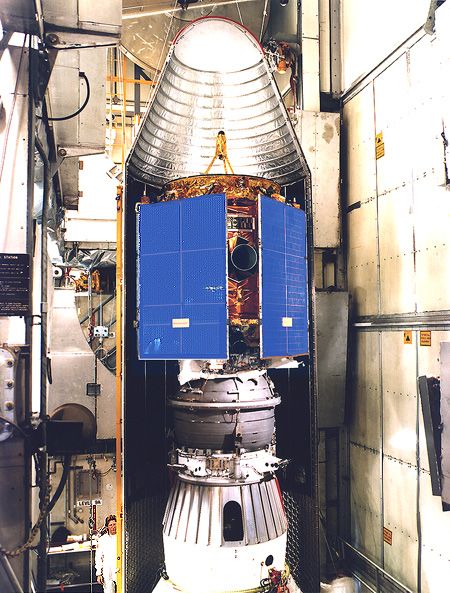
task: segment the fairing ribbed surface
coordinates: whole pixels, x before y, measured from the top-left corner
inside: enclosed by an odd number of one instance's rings
[[[224,130],[226,134],[229,159],[235,173],[269,178],[283,185],[292,183],[307,174],[306,162],[259,43],[246,29],[234,22],[218,18],[205,18],[191,24],[182,31],[174,41],[158,85],[130,154],[128,171],[134,177],[149,184],[160,186],[173,179],[201,174],[205,172],[215,153],[217,132]],[[223,162],[218,159],[211,170],[211,174],[223,173]]]
[[[225,487],[190,483],[179,481],[173,487],[169,498],[163,523],[165,537],[193,544],[226,546],[227,545],[253,545],[275,539],[287,531],[287,521],[277,481],[274,479],[246,485],[233,485]],[[224,542],[223,531],[223,508],[228,501],[236,501],[242,510],[243,522],[243,540],[238,542]]]

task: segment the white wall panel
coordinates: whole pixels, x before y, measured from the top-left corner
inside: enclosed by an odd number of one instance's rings
[[[412,176],[415,182],[425,181],[431,186],[445,186],[446,181],[444,159],[444,146],[442,136],[442,117],[435,101],[433,103],[425,105],[418,105],[413,109],[412,119],[414,123],[411,130],[410,143],[410,160],[412,168]]]
[[[384,525],[392,531],[392,546],[384,543],[384,566],[386,571],[393,575],[401,582],[413,590],[417,590],[417,572],[416,567],[418,555],[417,516],[416,512],[417,498],[417,489],[416,485],[417,473],[416,468],[385,457],[383,467]]]
[[[79,176],[79,185],[82,195],[79,199],[79,206],[77,211],[66,211],[66,228],[65,241],[91,241],[116,243],[116,205],[117,181],[108,176],[107,172],[113,167],[113,163],[105,154],[88,156],[83,158],[83,169],[77,172]]]
[[[440,497],[432,496],[430,483],[428,475],[422,474],[420,482],[420,505],[422,537],[422,593],[442,593],[447,589],[450,582],[450,549],[449,545],[450,523],[450,512],[443,512]]]
[[[429,0],[397,0],[393,2],[389,0],[380,0],[374,3],[358,0],[342,0],[343,75],[344,89],[349,88],[353,82],[376,66],[388,55],[426,22],[430,4]]]
[[[380,249],[380,274],[381,314],[389,314],[414,311],[415,307],[414,247],[413,236],[412,196],[410,186],[398,190],[379,197],[378,206]]]
[[[374,155],[375,151],[375,135],[373,107],[374,107],[373,86],[369,85],[345,105],[343,114],[346,139],[347,179],[346,198],[347,206],[359,201],[365,201],[376,196],[376,172]]]
[[[381,322],[388,325],[399,320],[388,316],[419,312],[436,312],[450,310],[450,203],[444,177],[444,149],[441,136],[443,114],[450,101],[449,81],[438,72],[442,56],[438,57],[433,36],[426,36],[378,75],[344,106],[344,117],[348,154],[348,206],[362,199],[362,207],[348,212],[348,281],[355,315],[383,315]],[[373,396],[368,377],[374,375],[379,361],[376,343],[379,333],[359,331],[352,364],[359,375],[354,388],[354,415],[351,427],[351,441],[379,451],[382,438],[383,466],[383,496],[382,523],[393,531],[393,545],[384,544],[384,568],[402,583],[417,592],[418,555],[422,554],[422,593],[442,593],[450,582],[449,513],[442,513],[441,498],[432,496],[426,442],[416,384],[418,375],[439,376],[439,342],[450,340],[450,332],[431,330],[431,346],[420,346],[419,331],[413,331],[412,345],[403,343],[403,328],[399,331],[393,326],[381,332],[382,352],[380,384],[382,388],[382,406]],[[376,502],[362,488],[356,472],[361,472],[370,489],[375,488],[361,459],[372,467],[369,450],[356,454],[352,444],[351,460],[358,465],[352,472],[351,495],[354,538],[360,537],[358,526],[374,525]],[[373,9],[381,19],[384,2],[373,7],[350,0],[343,0],[344,7],[364,11],[359,31],[351,31],[355,38],[345,40],[346,48],[360,35],[361,48],[371,41],[371,32],[361,25]],[[377,132],[383,132],[385,155],[375,160],[374,139]],[[388,22],[378,37],[380,47],[385,47],[393,41]],[[398,25],[400,31],[417,16],[418,2]],[[390,18],[394,18],[403,1],[389,7]],[[380,48],[370,47],[362,60],[373,57]],[[369,550],[374,546],[365,526]],[[427,1],[422,7],[426,19],[429,6]],[[417,491],[421,514],[417,516]],[[355,65],[361,56],[352,56]],[[372,26],[377,34],[376,17]],[[420,536],[423,541],[419,551]]]
[[[441,310],[450,309],[450,284],[449,280],[450,266],[450,203],[448,191],[443,187],[438,187],[425,180],[420,183],[416,183],[414,189],[414,197],[417,273],[417,302],[419,311]]]
[[[341,239],[340,200],[340,117],[337,113],[313,112],[302,111],[295,129],[306,156],[312,179],[313,218],[314,230],[314,246],[321,248],[336,248],[340,246]]]
[[[319,65],[319,43],[318,39],[302,38],[302,64],[303,68],[302,73],[303,97],[303,109],[306,111],[320,111],[320,88]]]
[[[356,358],[354,372],[355,377],[354,396],[352,403],[352,417],[350,427],[350,436],[352,440],[371,448],[378,450],[380,446],[380,385],[379,362],[379,334],[374,332],[368,332],[355,335],[356,343]]]
[[[445,78],[442,74],[439,54],[436,47],[436,42],[414,44],[409,53],[409,79],[412,105],[411,146],[411,154],[414,179],[422,179],[426,177],[429,183],[440,185],[445,184],[444,152],[443,139],[441,135],[443,128],[443,115],[446,101],[442,102],[442,88]]]
[[[377,160],[377,190],[380,195],[411,182],[411,148],[410,95],[406,54],[397,59],[391,66],[375,79],[374,86],[376,111],[375,116],[376,133],[382,133],[385,147],[385,155]],[[395,88],[395,92],[391,91]]]
[[[408,62],[406,54],[403,54],[379,75],[375,78],[374,85],[376,112],[376,121],[377,127],[383,127],[394,124],[400,119],[408,119],[410,111],[410,93],[408,71]]]
[[[330,37],[330,17],[329,13],[330,7],[330,0],[319,0],[319,25],[320,29],[319,38],[320,60],[320,92],[331,93],[331,72]]]
[[[353,297],[354,314],[359,315],[369,315],[378,313],[378,272],[377,267],[378,255],[376,202],[373,200],[364,204],[359,208],[351,211],[347,217],[348,231],[348,269],[349,289]]]
[[[381,536],[382,530],[380,492],[381,481],[380,474],[380,455],[351,445],[350,452],[351,509],[351,523],[352,541],[355,546],[366,554],[375,562],[381,562]]]
[[[417,407],[416,370],[416,351],[415,344],[404,344],[403,332],[382,332],[382,366],[383,388],[383,431],[384,453],[412,464],[416,462],[416,429]]]
[[[301,34],[302,58],[302,84],[303,104],[302,106],[305,111],[320,111],[320,69],[319,24],[319,0],[310,0],[309,2],[301,4],[301,17],[302,21]]]

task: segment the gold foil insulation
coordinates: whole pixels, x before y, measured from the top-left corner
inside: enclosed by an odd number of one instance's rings
[[[268,195],[274,197],[279,196],[281,202],[285,200],[280,194],[281,188],[279,184],[266,179],[255,177],[236,175],[202,175],[200,176],[190,177],[178,179],[167,184],[164,189],[164,193],[162,200],[176,199],[200,196],[200,195],[224,193],[235,198],[248,198],[255,201],[259,195]]]

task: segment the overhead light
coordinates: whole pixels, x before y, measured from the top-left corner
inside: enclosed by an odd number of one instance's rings
[[[290,0],[280,0],[280,6],[284,7],[288,5],[289,1]]]

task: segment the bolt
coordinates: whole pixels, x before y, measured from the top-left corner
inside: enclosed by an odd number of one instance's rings
[[[10,401],[6,401],[5,404],[5,409],[8,411],[10,411],[14,409],[14,402]]]
[[[6,363],[8,367],[12,367],[14,363],[12,359],[8,359],[6,362]]]
[[[6,381],[6,384],[7,388],[11,389],[14,385],[14,381],[10,380]]]
[[[58,155],[62,157],[65,157],[67,155],[67,151],[63,148],[59,148],[58,151]]]

